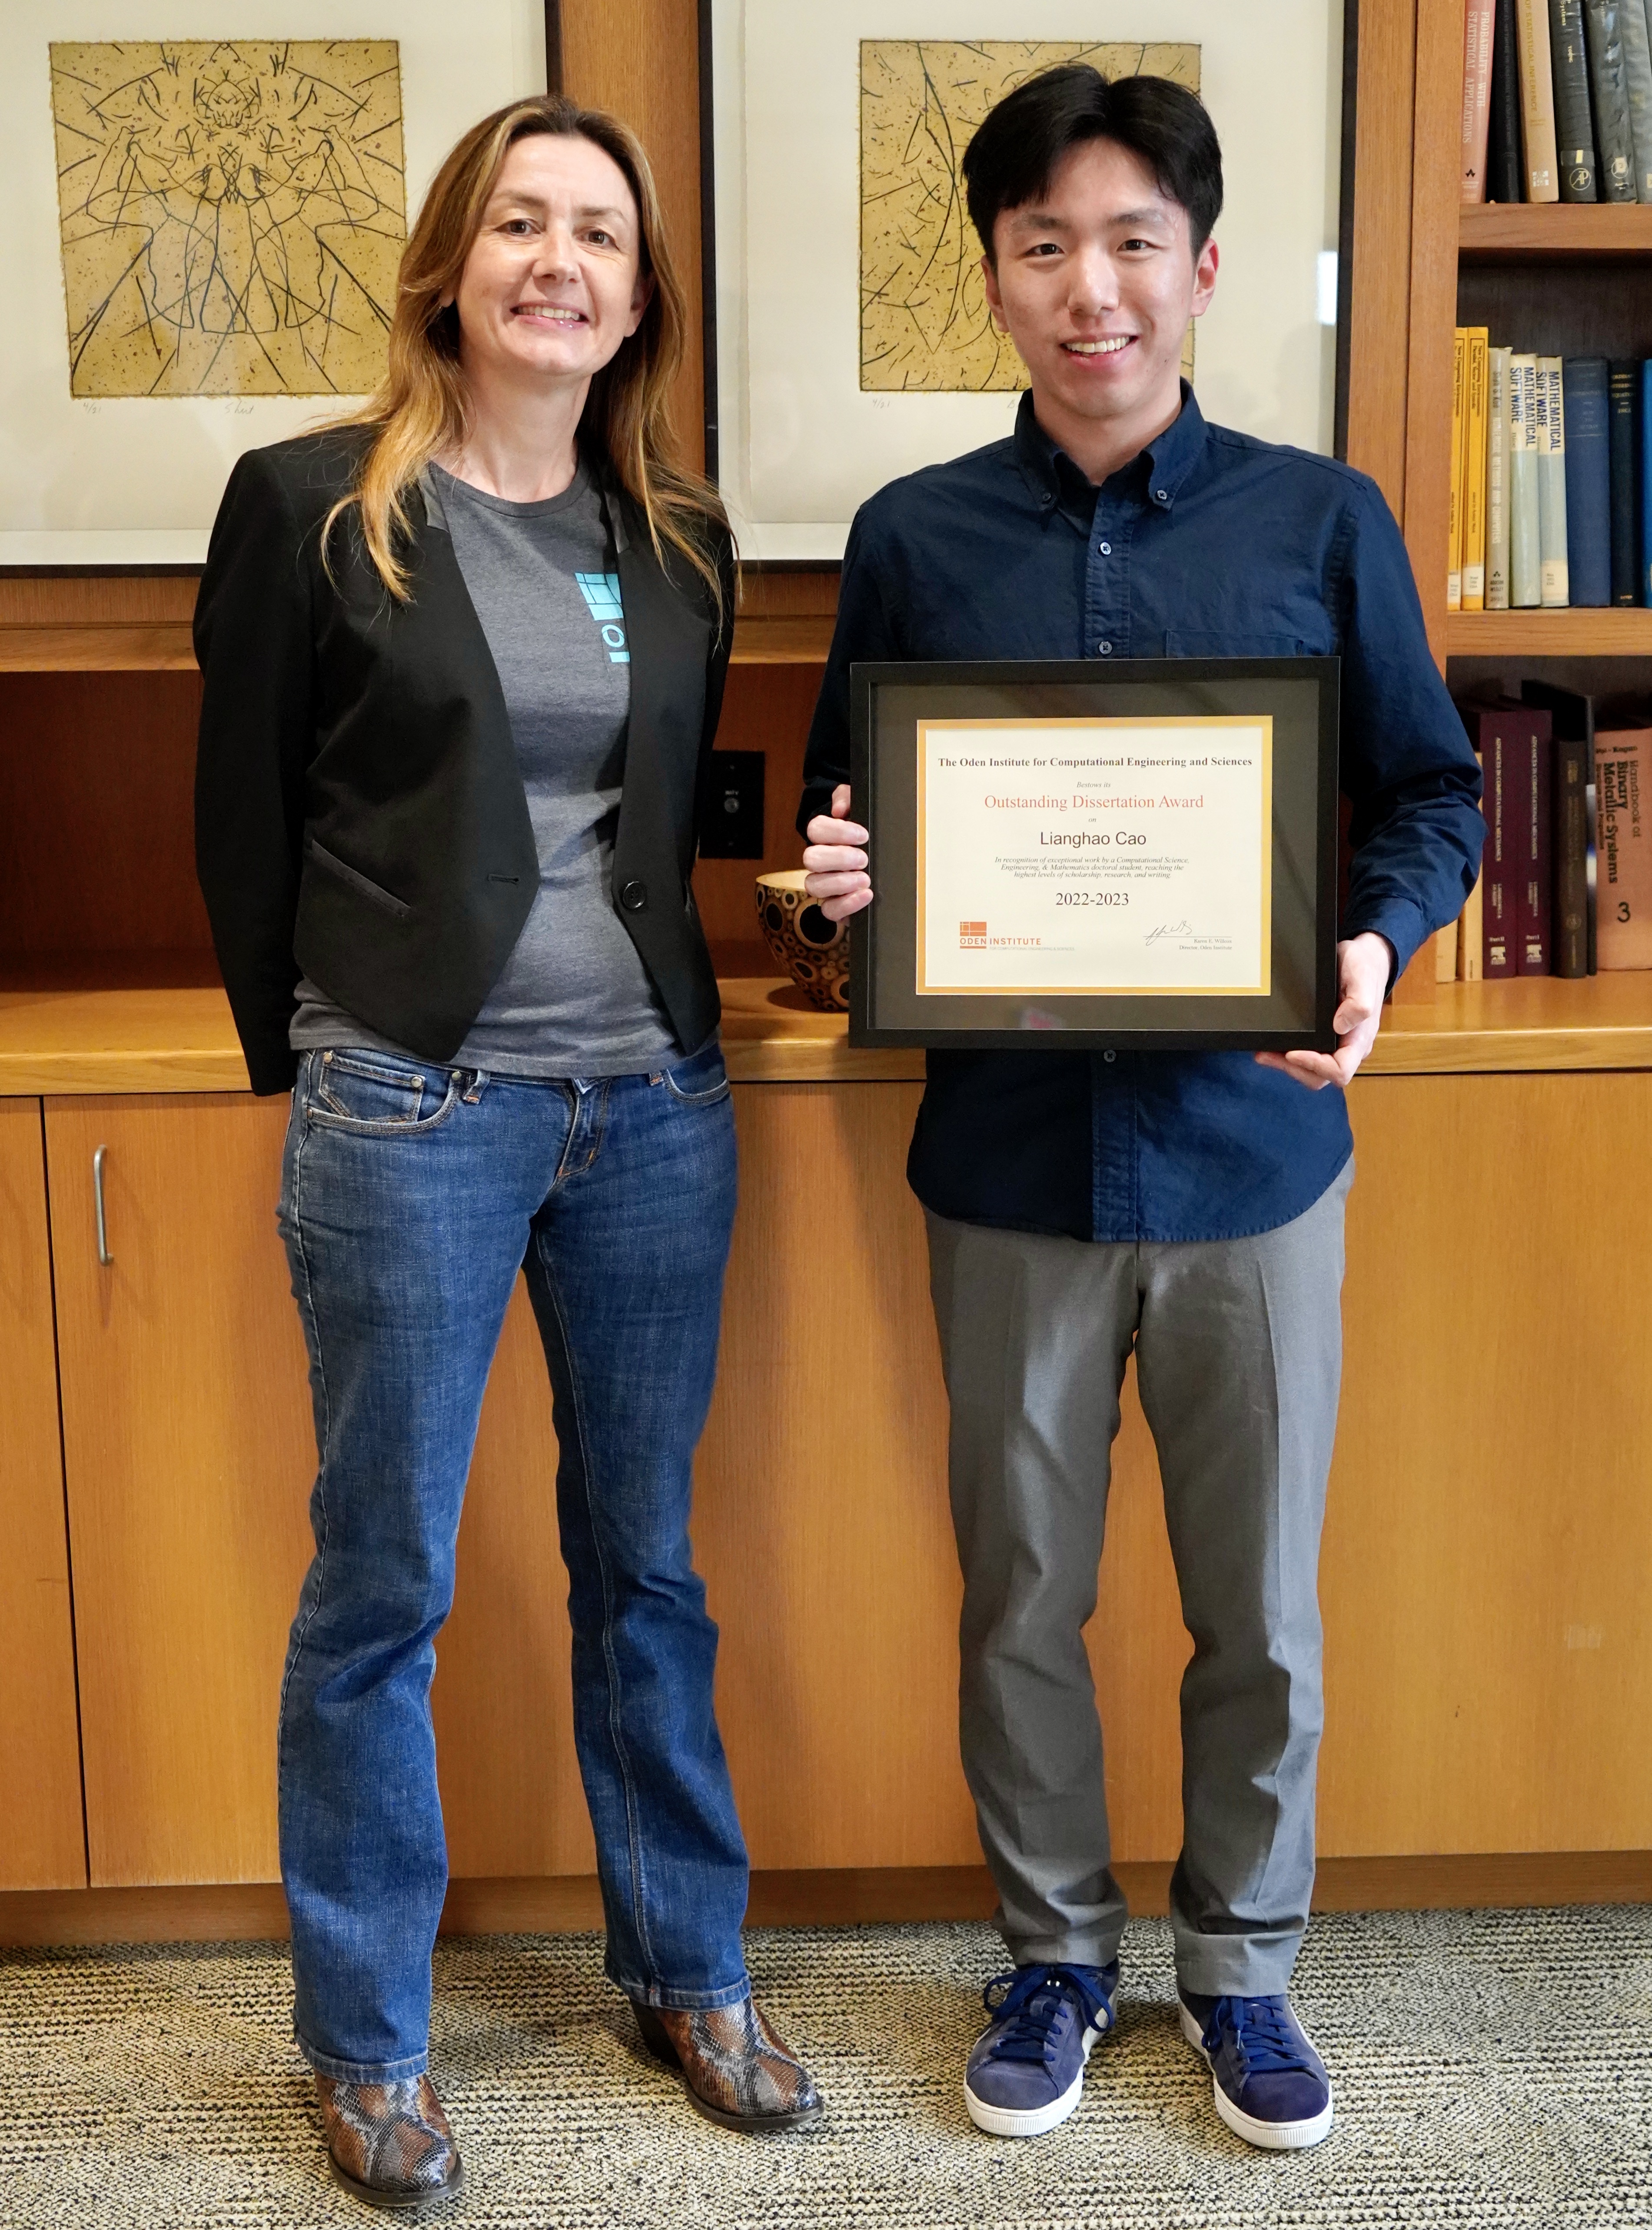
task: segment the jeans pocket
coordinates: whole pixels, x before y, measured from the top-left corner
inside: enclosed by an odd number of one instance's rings
[[[687,1107],[708,1107],[728,1098],[730,1089],[720,1043],[715,1041],[664,1073],[664,1081],[672,1099]]]
[[[352,1048],[312,1053],[307,1059],[303,1084],[305,1118],[321,1126],[366,1135],[408,1136],[432,1131],[446,1120],[458,1103],[461,1080],[458,1073],[440,1067],[427,1073],[420,1065],[393,1055]]]

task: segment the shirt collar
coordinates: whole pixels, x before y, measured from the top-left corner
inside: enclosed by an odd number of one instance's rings
[[[1190,384],[1181,382],[1182,408],[1177,418],[1158,438],[1110,479],[1121,483],[1145,469],[1145,500],[1167,511],[1202,453],[1207,430]],[[1031,390],[1021,396],[1013,436],[1018,463],[1043,507],[1072,507],[1076,501],[1092,508],[1095,492],[1080,468],[1052,441],[1036,419]]]

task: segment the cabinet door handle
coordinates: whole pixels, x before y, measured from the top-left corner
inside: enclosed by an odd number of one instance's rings
[[[113,1260],[108,1247],[106,1204],[104,1188],[104,1167],[107,1147],[101,1144],[93,1151],[93,1163],[95,1222],[98,1260],[100,1266],[111,1266]]]

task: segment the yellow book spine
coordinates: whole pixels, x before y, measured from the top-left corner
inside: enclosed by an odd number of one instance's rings
[[[1449,525],[1447,604],[1448,612],[1459,612],[1462,607],[1462,543],[1467,358],[1467,329],[1457,328],[1455,332]]]
[[[1436,937],[1436,982],[1449,983],[1456,980],[1458,962],[1459,921],[1454,920],[1437,931]]]
[[[1488,416],[1488,330],[1484,328],[1467,328],[1468,339],[1461,596],[1461,609],[1465,611],[1483,611],[1485,607]]]

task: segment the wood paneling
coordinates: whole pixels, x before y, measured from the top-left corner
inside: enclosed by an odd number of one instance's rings
[[[1312,1899],[1315,1911],[1533,1907],[1652,1902],[1652,1851],[1321,1859]],[[279,1885],[252,1884],[224,1886],[0,1893],[0,1947],[29,1947],[147,1942],[271,1940],[288,1934],[288,1917]],[[922,1921],[984,1920],[991,1916],[995,1893],[984,1866],[942,1868],[755,1871],[747,1920],[752,1926],[840,1926]],[[441,1917],[443,1934],[548,1933],[601,1929],[601,1902],[594,1876],[453,1880]],[[1165,1913],[1171,1867],[1166,1861],[1119,1862],[1115,1869],[1133,1913]]]
[[[1460,112],[1464,34],[1464,0],[1418,0],[1416,35],[1413,184],[1407,396],[1408,431],[1404,527],[1435,657],[1443,666],[1449,506],[1453,333],[1456,287],[1457,214],[1460,205]]]
[[[1644,1771],[1642,1731],[1652,1711],[1652,1510],[1644,1488],[1652,1402],[1643,1328],[1652,1307],[1652,1201],[1635,1176],[1637,1144],[1652,1124],[1652,1078],[1593,1075],[1380,1080],[1356,1088],[1353,1106],[1360,1170],[1350,1204],[1345,1390],[1324,1560],[1329,1702],[1321,1809],[1321,1848],[1336,1854],[1646,1848],[1652,1841],[1652,1781]]]
[[[1637,204],[1462,204],[1458,214],[1460,257],[1463,262],[1540,258],[1562,249],[1570,256],[1602,261],[1632,260],[1652,251],[1652,208]]]
[[[946,1410],[929,1297],[922,1215],[903,1179],[916,1087],[796,1086],[738,1092],[742,1200],[730,1269],[718,1389],[697,1468],[695,1534],[722,1633],[719,1708],[755,1865],[761,1867],[948,1866],[976,1863],[979,1847],[956,1750],[956,1626],[960,1591],[945,1486]],[[1179,1797],[1174,1688],[1186,1647],[1174,1605],[1150,1449],[1132,1391],[1115,1455],[1109,1549],[1091,1642],[1112,1746],[1108,1761],[1122,1858],[1159,1855]]]
[[[70,1529],[74,1558],[91,1879],[94,1885],[262,1880],[276,1873],[273,1738],[279,1676],[299,1582],[311,1552],[305,1504],[314,1468],[303,1346],[274,1222],[284,1103],[204,1096],[189,1100],[52,1100],[47,1116]],[[100,1266],[94,1253],[92,1157],[104,1144],[111,1267]]]
[[[697,470],[703,464],[704,418],[699,183],[698,31],[697,0],[560,0],[564,91],[583,105],[614,111],[638,132],[648,154],[660,198],[672,259],[685,292],[688,311],[684,360],[673,390],[673,420],[683,454]]]
[[[3,1420],[3,1455],[0,1457],[0,1521],[5,1551],[0,1563],[0,1890],[83,1887],[87,1880],[70,1592],[60,1440],[43,1144],[38,1101],[0,1099],[0,1419]]]
[[[1405,513],[1407,352],[1402,340],[1408,329],[1411,278],[1411,226],[1416,0],[1360,0],[1359,10],[1358,108],[1353,245],[1347,448],[1348,462],[1374,477],[1398,519]]]
[[[715,948],[731,944],[765,953],[755,910],[755,881],[759,873],[800,865],[803,846],[794,824],[801,793],[804,750],[820,684],[820,667],[794,664],[735,668],[730,672],[717,743],[719,750],[764,752],[764,858],[759,860],[700,860],[694,871],[694,894],[708,939]],[[775,964],[765,958],[762,972],[768,973]]]
[[[0,676],[0,950],[10,957],[102,950],[210,949],[210,931],[195,876],[193,849],[193,779],[201,684],[197,674],[76,674]]]
[[[1540,354],[1643,358],[1652,353],[1652,289],[1640,272],[1604,268],[1597,261],[1572,257],[1462,266],[1456,288],[1456,324],[1487,326],[1491,344]]]
[[[1652,655],[1652,611],[1644,608],[1572,609],[1524,609],[1489,614],[1453,614],[1446,622],[1446,644],[1452,657],[1494,657],[1526,661],[1540,658],[1646,658]],[[1634,678],[1644,686],[1644,668]],[[1607,694],[1617,686],[1608,681]]]

